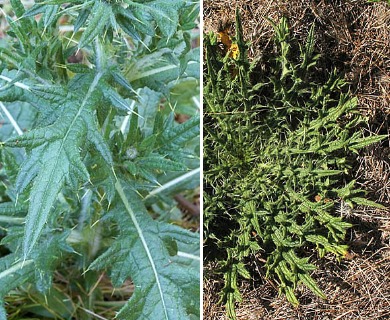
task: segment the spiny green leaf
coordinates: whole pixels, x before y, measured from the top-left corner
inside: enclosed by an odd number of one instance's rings
[[[24,205],[18,204],[16,204],[12,202],[2,202],[4,203],[0,203],[0,214],[3,215],[10,216],[22,213],[27,211],[27,209]]]
[[[343,199],[346,198],[348,198],[351,194],[352,191],[353,193],[353,188],[356,182],[356,180],[351,180],[345,187],[336,189],[333,189],[333,191],[337,193],[338,196]]]
[[[27,257],[35,245],[39,237],[48,218],[50,212],[58,194],[63,186],[66,178],[69,174],[72,165],[84,181],[89,179],[89,175],[85,167],[77,157],[77,145],[73,145],[73,147],[69,147],[69,144],[73,143],[72,139],[80,140],[77,136],[71,135],[70,140],[64,139],[51,143],[46,147],[43,155],[41,155],[41,161],[46,164],[44,168],[41,167],[31,191],[30,198],[31,198],[29,210],[26,220],[26,231],[23,244],[24,256]]]
[[[84,25],[88,18],[90,14],[90,10],[88,9],[84,9],[82,10],[81,10],[77,17],[77,18],[74,24],[74,33],[78,32],[80,28]]]
[[[33,260],[29,260],[16,262],[17,256],[14,254],[9,254],[4,257],[0,258],[0,300],[10,291],[33,277],[34,271],[34,264]]]
[[[130,19],[125,16],[121,15],[117,15],[116,17],[116,21],[121,28],[125,33],[131,37],[136,40],[140,40],[140,36],[138,32],[137,33],[136,28],[133,23],[133,19]],[[135,21],[135,17],[131,17],[134,18]]]
[[[23,3],[19,0],[10,0],[10,2],[14,11],[16,15],[20,20],[20,23],[19,21],[22,30],[31,30],[33,23],[32,25],[31,20],[23,18],[23,17],[25,13],[25,9]],[[22,38],[20,39],[25,39],[25,34],[26,33],[22,32]],[[11,25],[15,23],[15,21],[13,21],[13,23]]]
[[[153,132],[154,127],[154,123],[158,110],[159,104],[161,97],[160,93],[145,87],[140,91],[139,96],[139,104],[138,108],[140,117],[138,117],[138,126],[145,137],[150,136]]]
[[[190,52],[184,53],[186,49],[182,44],[182,42],[178,42],[177,47],[169,49],[168,48],[164,48],[146,55],[136,62],[129,66],[129,79],[134,85],[143,86],[147,86],[156,91],[161,92],[168,97],[170,88],[176,84],[178,79],[185,77],[199,79],[200,69],[199,61],[193,57],[199,49],[194,49]],[[176,50],[183,53],[180,57],[174,58],[177,55]]]
[[[378,208],[381,209],[386,209],[386,207],[380,204],[373,201],[369,200],[365,198],[357,197],[353,197],[349,199],[349,200],[356,204],[361,205]]]
[[[140,40],[140,33],[151,36],[155,36],[155,25],[151,21],[151,16],[144,10],[143,4],[137,4],[126,0],[124,1],[130,4],[129,8],[118,7],[114,7],[114,12],[117,18],[117,22],[120,26],[125,24],[123,31],[130,32],[130,36],[136,40]],[[135,34],[133,34],[133,27],[135,30]]]
[[[200,128],[199,127],[199,115],[195,115],[185,122],[175,127],[171,130],[164,134],[164,140],[166,144],[179,146],[184,144],[190,140],[198,136]]]
[[[116,211],[114,216],[121,220],[121,235],[112,246],[92,263],[91,269],[109,268],[112,279],[115,285],[119,285],[130,276],[136,285],[136,289],[132,297],[119,313],[116,318],[126,320],[147,318],[154,319],[190,319],[182,302],[188,303],[186,292],[199,285],[198,281],[197,270],[182,266],[176,262],[170,260],[169,252],[165,246],[164,240],[160,238],[160,223],[153,221],[146,211],[136,194],[128,190],[124,190],[121,182],[117,181],[116,189],[123,204]]]
[[[190,189],[194,187],[194,183],[196,185],[199,178],[200,168],[196,168],[184,174],[182,174],[176,177],[172,178],[165,183],[151,191],[147,196],[145,200],[155,199],[156,196],[163,196],[169,194],[176,194],[178,189]]]
[[[151,135],[143,139],[138,148],[138,149],[144,153],[149,154],[153,149],[156,142],[156,135]]]
[[[34,150],[29,157],[28,156],[22,164],[15,184],[16,190],[21,194],[29,184],[37,175],[40,169],[40,160],[44,152],[46,147],[45,145],[41,145]]]
[[[319,297],[325,300],[327,299],[326,295],[325,295],[315,282],[311,277],[311,276],[305,273],[299,273],[298,276],[299,278],[302,282],[304,284],[315,294]]]
[[[107,86],[104,90],[104,94],[111,102],[113,106],[120,110],[129,111],[131,111],[130,106],[130,104],[120,95],[113,89],[111,88],[107,88]]]
[[[291,266],[295,266],[294,265],[303,271],[311,271],[316,269],[316,267],[312,264],[308,264],[309,258],[299,258],[292,249],[287,252],[283,252],[282,255]]]
[[[19,137],[12,138],[7,141],[8,146],[25,147],[31,149],[30,154],[20,172],[17,185],[22,189],[36,176],[30,195],[31,200],[29,210],[26,220],[26,229],[23,247],[25,258],[34,247],[42,231],[57,196],[66,180],[70,181],[72,175],[85,182],[89,180],[89,174],[84,164],[81,160],[78,148],[85,142],[85,137],[91,142],[111,167],[112,163],[111,154],[105,142],[98,132],[96,123],[93,113],[93,99],[90,99],[94,88],[91,87],[87,94],[82,101],[76,96],[66,104],[65,112],[52,126],[36,129]],[[34,159],[40,159],[40,165],[29,171],[32,167]],[[91,86],[97,86],[96,81]],[[26,178],[26,183],[21,179]]]
[[[319,177],[323,177],[337,175],[341,174],[344,171],[340,170],[332,170],[318,169],[314,169],[316,170],[312,170],[311,173],[317,175]]]
[[[52,24],[55,20],[56,19],[59,8],[60,8],[59,5],[53,5],[51,6],[47,6],[44,15],[44,27],[46,28]]]
[[[119,70],[111,70],[111,74],[115,82],[122,86],[124,88],[132,92],[134,92],[134,90],[130,84],[127,80],[122,74]]]
[[[168,3],[165,1],[158,0],[152,2],[148,4],[148,8],[145,10],[148,10],[155,20],[160,29],[165,36],[170,37],[175,33],[179,20],[179,16],[178,12],[179,8],[184,5],[185,1],[181,0],[175,0]]]
[[[237,285],[237,268],[235,262],[228,258],[226,265],[227,269],[224,272],[224,288],[222,289],[220,302],[224,302],[225,304],[227,316],[231,319],[236,319],[235,304],[236,301],[241,301],[242,298]]]
[[[360,149],[367,146],[381,141],[389,137],[387,136],[389,135],[372,135],[372,136],[360,138],[353,141],[352,140],[352,145],[349,147],[352,149]]]
[[[141,4],[143,5],[130,1],[126,1],[129,5],[129,7],[135,10],[144,10],[150,14],[156,22],[161,31],[166,37],[170,37],[176,32],[177,26],[179,22],[179,17],[178,10],[184,6],[186,2],[183,0],[173,0],[169,2],[164,1],[160,0],[151,1]]]
[[[193,30],[196,26],[196,20],[199,15],[200,3],[198,2],[194,2],[196,3],[187,3],[185,7],[182,10],[180,17],[180,23],[181,27],[185,30]]]
[[[186,169],[186,168],[182,163],[165,158],[163,156],[154,154],[144,158],[138,158],[137,160],[137,164],[141,166],[142,168],[152,170],[160,170],[164,172],[175,171],[182,171]]]
[[[314,243],[320,248],[324,250],[324,253],[332,253],[339,257],[341,256],[342,258],[346,254],[348,246],[330,242],[331,239],[329,239],[321,235],[307,235],[305,237],[307,241]],[[323,258],[323,255],[319,256]]]
[[[299,301],[297,299],[295,294],[294,293],[294,289],[290,287],[286,286],[288,287],[285,287],[285,292],[287,300],[294,306],[298,306],[299,305]]]
[[[2,61],[5,61],[15,66],[19,66],[21,65],[23,60],[19,55],[12,52],[5,48],[0,48],[0,57]]]
[[[249,272],[246,268],[244,262],[243,264],[242,262],[237,264],[237,270],[238,274],[245,278],[246,279],[250,279],[251,277]]]
[[[24,13],[23,17],[29,17],[37,15],[45,12],[46,8],[46,6],[40,3],[36,3]]]
[[[92,72],[91,71],[91,69],[87,66],[83,64],[79,64],[73,63],[75,64],[67,64],[66,67],[68,70],[74,73],[84,73],[84,74]]]
[[[64,232],[59,234],[53,234],[46,238],[35,251],[33,255],[35,264],[35,276],[37,285],[36,286],[40,293],[47,293],[51,289],[52,283],[53,273],[57,265],[58,261],[58,256],[63,255],[64,251],[69,253],[75,251],[66,243],[66,239],[69,237],[70,229]]]
[[[25,11],[25,9],[21,1],[19,0],[10,0],[10,2],[15,13],[17,17],[22,17]]]
[[[78,48],[83,48],[91,42],[100,34],[102,34],[102,30],[106,27],[112,13],[111,6],[105,2],[101,1],[96,1],[94,7],[92,8],[91,15],[92,17],[86,29],[83,33],[78,45]]]

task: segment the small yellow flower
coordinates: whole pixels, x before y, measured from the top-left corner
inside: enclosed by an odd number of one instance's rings
[[[229,57],[231,57],[236,60],[238,58],[239,54],[239,48],[237,44],[233,43],[232,39],[229,34],[229,26],[221,26],[218,31],[217,34],[217,41],[223,45],[223,49],[225,53],[229,52]]]
[[[233,43],[230,48],[230,56],[234,59],[236,60],[238,58],[239,54],[239,48],[237,44],[235,43]]]

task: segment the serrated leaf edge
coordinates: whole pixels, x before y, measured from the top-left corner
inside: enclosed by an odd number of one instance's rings
[[[115,188],[117,191],[126,209],[129,214],[136,229],[142,244],[146,253],[154,274],[158,288],[163,307],[166,320],[169,319],[167,311],[166,303],[164,299],[163,292],[160,281],[158,275],[157,269],[153,259],[142,230],[132,209],[126,197],[123,189],[121,184],[118,179],[115,184]]]

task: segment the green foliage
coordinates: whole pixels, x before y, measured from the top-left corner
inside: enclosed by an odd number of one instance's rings
[[[199,248],[197,244],[198,237],[171,225],[153,221],[143,207],[139,206],[140,200],[134,191],[122,189],[119,179],[115,185],[122,202],[119,207],[113,209],[111,213],[113,219],[117,220],[120,229],[120,235],[106,252],[97,258],[91,265],[92,269],[109,267],[114,284],[118,286],[122,284],[124,280],[130,276],[143,290],[136,288],[134,296],[118,315],[117,319],[143,319],[148,318],[179,319],[186,318],[188,313],[196,312],[197,306],[193,298],[200,295],[194,284],[198,281],[198,268],[191,268],[186,259],[181,259],[176,253],[184,246],[195,244],[191,249],[199,255]],[[174,242],[176,250],[170,254],[169,249],[163,239],[167,237]]]
[[[306,45],[300,47],[291,37],[286,19],[282,18],[277,26],[271,21],[275,29],[274,52],[266,61],[267,69],[258,71],[259,60],[249,63],[241,33],[241,24],[237,13],[236,25],[238,32],[236,36],[240,54],[237,60],[221,54],[214,35],[205,35],[206,58],[207,68],[205,77],[204,96],[205,103],[204,168],[205,189],[204,204],[206,248],[217,252],[225,282],[221,295],[226,307],[228,317],[235,319],[234,303],[241,301],[237,283],[238,274],[247,279],[250,275],[245,266],[246,258],[255,254],[265,260],[266,275],[276,281],[280,290],[294,306],[299,304],[294,291],[301,282],[319,297],[326,298],[310,275],[316,266],[309,261],[314,249],[321,258],[330,252],[340,259],[346,254],[347,248],[343,243],[347,230],[351,225],[335,214],[339,203],[373,205],[372,201],[364,200],[364,191],[354,188],[355,181],[351,179],[354,158],[359,149],[382,140],[386,136],[374,136],[363,138],[358,126],[364,120],[357,112],[357,99],[341,93],[345,83],[333,72],[326,81],[320,81],[316,75],[316,63],[321,56],[314,54],[314,28],[310,30]]]
[[[167,3],[163,1],[38,1],[29,9],[19,0],[12,0],[11,4],[15,17],[8,16],[7,40],[0,49],[0,102],[7,121],[0,130],[1,145],[2,179],[0,214],[2,245],[6,251],[0,258],[0,300],[3,304],[15,290],[27,290],[44,304],[57,305],[51,293],[55,292],[62,301],[65,295],[53,287],[53,273],[60,268],[68,268],[71,261],[87,288],[93,287],[96,273],[107,270],[115,286],[121,286],[125,280],[131,279],[136,289],[117,314],[117,319],[187,319],[199,317],[199,235],[172,224],[169,212],[175,208],[174,194],[199,187],[199,122],[198,107],[195,102],[199,92],[199,48],[191,47],[191,35],[199,13],[199,3],[177,0]],[[91,320],[80,309],[71,314],[69,304],[51,308],[31,308],[29,312],[48,317],[78,317]],[[187,114],[191,117],[182,124],[175,121],[176,113]],[[0,319],[6,319],[5,309],[0,306]],[[90,307],[94,307],[90,297],[85,297]]]

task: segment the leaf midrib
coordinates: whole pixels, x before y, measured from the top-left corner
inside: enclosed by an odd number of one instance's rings
[[[99,72],[95,75],[95,76],[91,85],[84,99],[83,100],[81,105],[79,109],[71,123],[68,128],[65,134],[63,139],[62,139],[58,154],[57,153],[55,164],[57,165],[54,167],[57,167],[60,157],[61,154],[71,130],[77,120],[81,114],[87,102],[87,101],[96,87],[103,73]],[[50,176],[52,176],[54,169],[50,174]]]
[[[120,181],[119,182],[118,178],[115,184],[115,187],[123,203],[133,222],[141,241],[146,253],[154,274],[159,291],[160,296],[163,306],[165,317],[167,319],[169,319],[166,305],[159,277],[156,266],[153,259],[147,244],[141,228],[138,223],[137,219],[126,197]]]
[[[81,114],[89,98],[96,87],[103,73],[99,72],[95,75],[95,76],[91,85],[85,97],[82,102],[80,107],[74,118],[68,128],[62,140],[57,154],[54,158],[55,160],[55,164],[52,169],[49,173],[50,180],[48,181],[52,181],[51,177],[53,177],[55,173],[55,169],[53,168],[57,168],[59,164],[65,144],[69,136],[71,129]],[[50,184],[46,184],[43,195],[44,194],[46,194],[48,190]],[[38,208],[37,212],[40,213],[42,208],[43,202],[41,202]],[[26,251],[24,255],[26,258],[32,249],[32,247],[30,247],[27,253]],[[71,164],[70,160],[69,162],[69,166]]]

